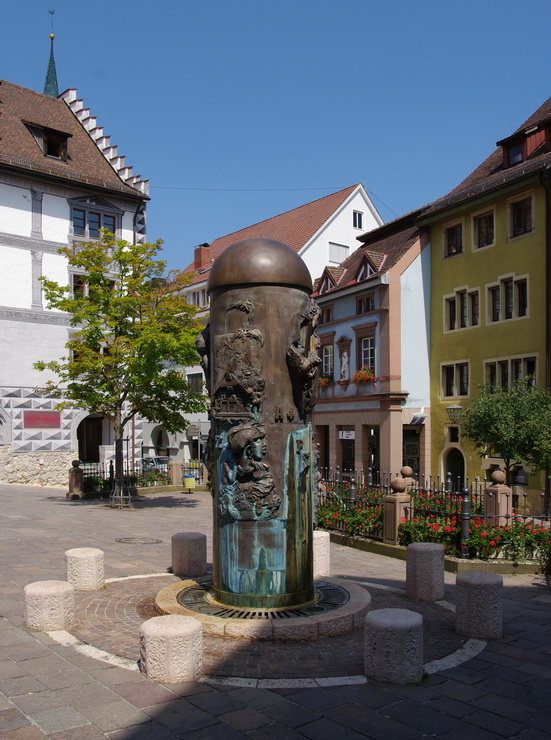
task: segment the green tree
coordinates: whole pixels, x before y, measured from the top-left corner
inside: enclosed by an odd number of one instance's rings
[[[509,390],[487,385],[480,387],[480,394],[461,415],[462,433],[471,440],[482,456],[490,452],[503,458],[507,476],[507,483],[510,484],[512,468],[515,463],[527,464],[536,470],[544,470],[549,473],[551,466],[551,396],[548,391],[534,384],[531,378],[517,380]]]
[[[84,276],[78,290],[45,278],[42,282],[48,307],[68,312],[74,330],[66,345],[68,354],[57,361],[35,363],[36,369],[53,371],[57,377],[45,384],[44,391],[58,399],[57,409],[74,406],[98,413],[111,420],[114,429],[116,494],[120,496],[123,477],[123,442],[125,426],[137,414],[149,421],[162,424],[169,432],[183,431],[187,424],[184,414],[204,410],[205,396],[192,390],[180,366],[198,364],[194,341],[202,326],[195,318],[196,308],[188,304],[178,290],[186,283],[183,277],[165,276],[166,263],[156,259],[162,242],[133,245],[123,240],[114,241],[106,232],[101,240],[59,250],[67,259],[71,268]]]

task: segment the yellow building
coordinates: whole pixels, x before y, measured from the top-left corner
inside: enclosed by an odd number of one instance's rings
[[[431,415],[433,475],[443,477],[451,471],[456,486],[476,477],[487,478],[493,467],[503,465],[499,458],[482,458],[467,438],[461,436],[460,415],[458,424],[452,421],[455,406],[465,409],[478,394],[480,385],[487,383],[508,388],[518,378],[533,376],[537,383],[549,387],[549,314],[551,138],[551,97],[514,133],[497,143],[497,149],[457,187],[425,210],[419,223],[430,228],[431,254]],[[519,465],[516,475],[517,493],[528,491],[531,498],[540,492],[544,484],[543,475],[533,475]]]

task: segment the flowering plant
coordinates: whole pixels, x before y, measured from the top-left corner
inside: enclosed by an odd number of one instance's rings
[[[352,381],[357,384],[364,384],[373,381],[375,377],[375,375],[372,369],[366,365],[365,365],[354,373],[352,377]]]
[[[333,381],[333,379],[331,375],[320,375],[318,378],[318,383],[320,388],[326,388],[330,386]]]

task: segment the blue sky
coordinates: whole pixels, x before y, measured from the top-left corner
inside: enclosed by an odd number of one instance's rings
[[[54,9],[55,54],[60,91],[73,86],[132,167],[151,181],[147,238],[165,240],[163,255],[171,268],[184,268],[192,259],[194,247],[357,182],[364,182],[385,222],[447,193],[493,150],[496,141],[508,135],[551,94],[548,33],[551,26],[551,2],[534,0],[525,8],[512,0],[278,0],[156,0],[113,0],[107,5],[64,0],[28,0],[3,6],[0,78],[42,92],[49,53],[50,9]]]

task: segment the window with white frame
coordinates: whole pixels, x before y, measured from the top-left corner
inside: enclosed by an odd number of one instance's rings
[[[514,276],[502,277],[498,283],[487,286],[488,323],[492,323],[526,317],[528,314],[528,284],[526,276],[518,277]]]
[[[517,381],[524,378],[531,378],[535,384],[537,381],[537,355],[530,355],[526,356],[519,356],[495,358],[484,362],[484,372],[485,382],[489,385],[507,390]]]
[[[328,344],[321,347],[321,352],[322,364],[321,369],[323,377],[324,376],[332,377],[334,369],[334,344]]]
[[[367,337],[363,337],[360,341],[360,360],[359,367],[368,367],[375,372],[375,336],[369,336]]]
[[[456,363],[444,364],[441,367],[441,397],[445,398],[462,397],[469,395],[469,362],[454,362]]]
[[[353,227],[357,229],[363,229],[363,212],[362,212],[355,210],[353,212]]]
[[[473,243],[475,249],[491,246],[494,244],[494,211],[492,210],[481,214],[473,216]]]
[[[453,295],[444,297],[444,331],[451,331],[464,328],[479,326],[479,288],[474,289],[462,288],[456,290]]]
[[[187,381],[190,387],[191,393],[202,393],[204,385],[203,382],[203,373],[189,373],[187,376]]]
[[[515,238],[533,232],[534,226],[533,211],[534,213],[533,195],[531,194],[518,199],[510,201],[508,205],[509,215],[509,238]]]

